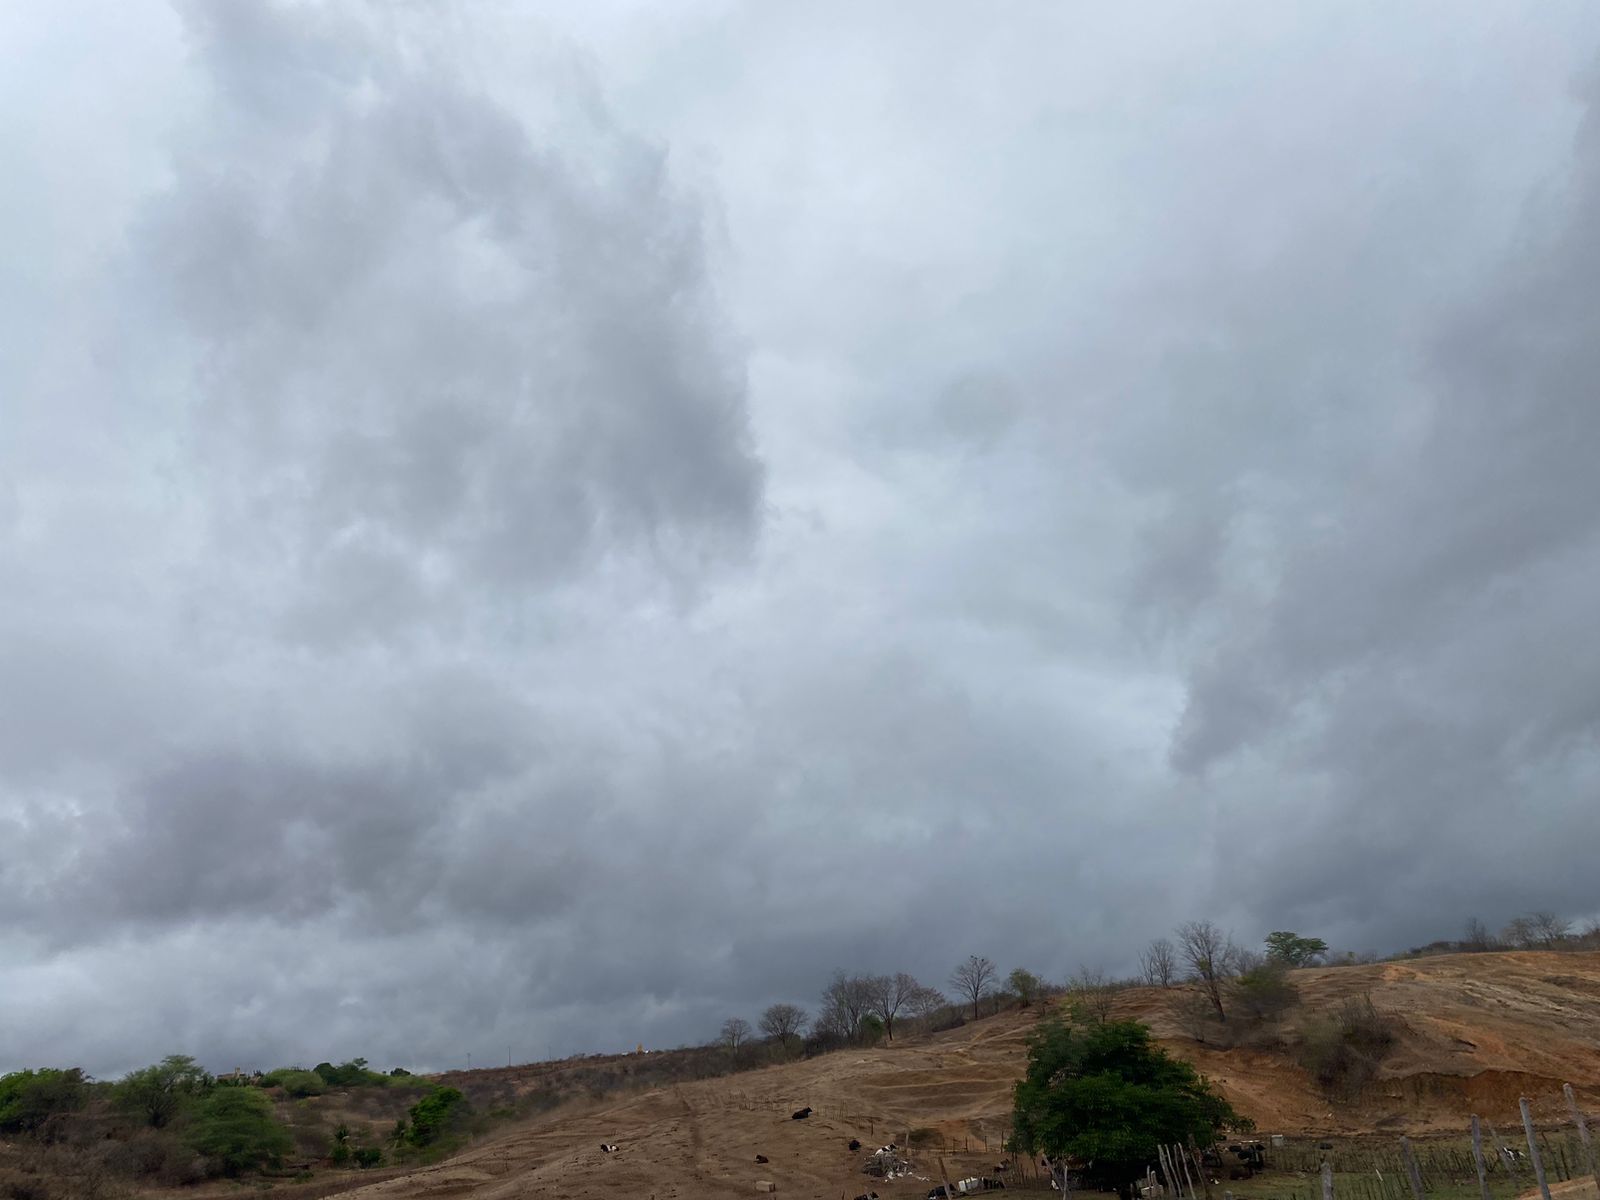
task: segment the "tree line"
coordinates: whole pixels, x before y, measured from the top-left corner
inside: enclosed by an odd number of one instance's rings
[[[1070,992],[1096,1007],[1107,1006],[1115,985],[1099,972],[1085,968],[1065,983],[1053,983],[1021,966],[1001,977],[1000,968],[987,956],[971,955],[954,967],[946,982],[949,992],[925,984],[909,973],[850,973],[837,969],[822,990],[814,1011],[787,1001],[768,1006],[753,1024],[740,1016],[725,1019],[716,1042],[735,1060],[743,1062],[757,1056],[784,1059],[818,1054],[845,1047],[891,1042],[910,1025],[920,1032],[939,1032],[1009,1007],[1029,1007],[1040,999]]]

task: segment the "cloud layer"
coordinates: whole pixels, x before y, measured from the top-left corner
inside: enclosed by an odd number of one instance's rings
[[[1056,9],[885,11],[591,6],[535,21],[501,8],[283,3],[176,8],[3,31],[30,51],[3,128],[20,153],[1,233],[16,270],[0,283],[0,900],[0,1068],[71,1061],[107,1075],[181,1048],[220,1068],[355,1056],[422,1067],[707,1038],[723,1017],[814,995],[833,968],[912,971],[935,983],[971,951],[1049,973],[1131,966],[1139,944],[1185,918],[1211,915],[1248,939],[1288,926],[1358,948],[1399,946],[1529,907],[1600,911],[1584,847],[1596,786],[1600,499],[1594,223],[1600,200],[1599,20],[1582,4],[1492,15],[1227,11],[1150,25]]]

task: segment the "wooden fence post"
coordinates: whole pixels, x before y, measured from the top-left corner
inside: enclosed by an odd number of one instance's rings
[[[1597,1163],[1595,1152],[1585,1116],[1577,1104],[1574,1092],[1570,1084],[1563,1084],[1563,1093],[1573,1120],[1578,1130],[1587,1165],[1596,1182],[1597,1195],[1600,1195],[1600,1167]]]
[[[1192,1200],[1198,1200],[1198,1194],[1196,1190],[1194,1180],[1191,1174],[1187,1156],[1179,1145],[1174,1144],[1172,1148],[1172,1154],[1179,1161],[1183,1175],[1188,1186],[1189,1195]]]
[[[1399,1139],[1406,1170],[1413,1195],[1415,1200],[1425,1200],[1422,1177],[1408,1138],[1403,1136]]]
[[[1480,1190],[1481,1200],[1492,1200],[1486,1173],[1486,1167],[1483,1155],[1480,1120],[1477,1114],[1472,1114],[1471,1122],[1472,1151]]]
[[[1203,1159],[1196,1140],[1191,1133],[1188,1140],[1190,1154],[1194,1162],[1196,1171],[1200,1177],[1201,1183],[1207,1200],[1213,1200],[1209,1178],[1205,1170]]]
[[[1518,1100],[1530,1155],[1541,1195],[1544,1200],[1552,1200],[1533,1125],[1528,1098],[1523,1097]]]

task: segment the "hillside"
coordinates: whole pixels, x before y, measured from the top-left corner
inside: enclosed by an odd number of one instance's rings
[[[721,1079],[656,1089],[620,1101],[565,1108],[485,1142],[444,1164],[362,1188],[359,1194],[376,1199],[557,1195],[577,1198],[749,1196],[758,1178],[777,1181],[780,1195],[831,1197],[865,1191],[857,1157],[845,1148],[852,1135],[871,1146],[915,1129],[921,1142],[941,1138],[953,1172],[969,1173],[995,1160],[1035,1013],[1009,1013],[931,1037],[873,1050],[849,1051]],[[1592,1109],[1600,1095],[1600,955],[1528,952],[1431,958],[1369,966],[1296,971],[1302,1002],[1274,1035],[1291,1046],[1305,1021],[1363,993],[1396,1021],[1397,1045],[1360,1104],[1336,1109],[1323,1098],[1287,1049],[1254,1034],[1251,1047],[1202,1046],[1181,1031],[1177,991],[1131,990],[1116,1001],[1115,1015],[1146,1019],[1171,1051],[1196,1063],[1263,1132],[1350,1134],[1400,1130],[1459,1129],[1471,1110],[1510,1124],[1519,1094],[1532,1095],[1542,1116],[1557,1119],[1561,1082],[1572,1081]],[[872,1186],[885,1198],[921,1196],[929,1183],[908,1180]],[[806,1104],[818,1110],[808,1121],[792,1121],[789,1112]],[[618,1143],[617,1154],[602,1154],[601,1141]]]

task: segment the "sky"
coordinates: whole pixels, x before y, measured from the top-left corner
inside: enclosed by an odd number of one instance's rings
[[[0,7],[0,1069],[77,1064],[104,1078],[179,1051],[221,1070],[362,1057],[421,1070],[699,1041],[779,1000],[812,1006],[832,971],[908,971],[937,985],[970,953],[1058,978],[1084,966],[1127,974],[1146,940],[1205,917],[1251,945],[1276,928],[1385,953],[1534,909],[1599,913],[1600,526],[1600,9],[1585,1],[1389,4],[598,3],[70,0]]]

